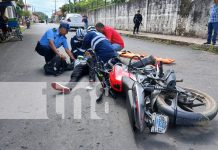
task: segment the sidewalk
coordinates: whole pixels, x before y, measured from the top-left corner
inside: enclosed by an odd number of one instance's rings
[[[208,45],[204,45],[202,44],[206,42],[206,39],[199,38],[185,37],[181,36],[167,35],[158,34],[146,33],[141,32],[138,34],[133,35],[132,31],[129,31],[117,30],[120,34],[126,36],[134,38],[137,38],[145,40],[150,40],[156,42],[160,42],[168,44],[181,45],[189,46],[193,48],[194,49],[199,49],[207,51],[209,51],[213,52],[218,53],[218,45],[216,46]]]

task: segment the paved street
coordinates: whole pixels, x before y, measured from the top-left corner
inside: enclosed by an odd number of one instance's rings
[[[0,43],[0,108],[0,150],[99,150],[164,150],[206,150],[204,149],[216,150],[218,145],[218,116],[212,122],[200,127],[182,127],[170,128],[165,135],[150,134],[147,130],[145,133],[136,135],[132,132],[125,107],[125,101],[121,98],[114,100],[111,98],[104,98],[104,103],[99,105],[95,105],[94,118],[98,117],[102,119],[91,119],[92,111],[90,99],[96,99],[93,95],[84,88],[88,83],[85,77],[78,85],[78,90],[64,97],[51,89],[49,85],[52,81],[68,82],[71,72],[67,72],[58,77],[49,76],[45,76],[43,70],[44,59],[34,52],[35,45],[46,29],[54,27],[56,25],[34,24],[31,29],[24,32],[24,41],[12,41],[4,43]],[[218,71],[217,67],[218,61],[218,55],[202,51],[193,50],[188,47],[168,45],[124,37],[126,48],[124,49],[138,52],[151,54],[161,57],[167,57],[176,59],[176,65],[166,66],[165,69],[174,68],[177,74],[177,79],[184,79],[183,86],[199,89],[209,94],[218,102]],[[78,102],[82,102],[82,119],[78,116],[74,115],[77,110],[73,104],[73,99]],[[71,37],[73,33],[71,32],[67,37]],[[104,110],[108,107],[108,112]],[[83,97],[79,99],[78,95]]]

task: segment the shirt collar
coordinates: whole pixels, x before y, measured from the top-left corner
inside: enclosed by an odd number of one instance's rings
[[[61,37],[65,37],[63,38],[67,39],[67,37],[62,35],[59,33],[59,29],[57,29],[56,34],[57,35]]]

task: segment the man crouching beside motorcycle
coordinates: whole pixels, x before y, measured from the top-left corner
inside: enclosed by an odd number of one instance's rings
[[[72,53],[77,57],[77,58],[75,62],[75,67],[72,73],[71,78],[68,84],[65,86],[55,82],[50,85],[55,89],[65,94],[66,94],[70,93],[72,89],[76,86],[76,82],[78,82],[81,77],[86,74],[89,74],[89,81],[94,83],[95,79],[95,73],[93,69],[95,62],[89,54],[87,57],[86,53],[84,56],[76,56],[76,54],[80,49],[80,54],[83,50],[83,55],[85,51],[89,49],[93,49],[95,52],[98,58],[99,59],[105,63],[106,63],[112,58],[117,57],[117,53],[114,51],[112,46],[110,42],[106,39],[104,35],[96,31],[94,27],[89,27],[87,31],[87,33],[81,29],[77,30],[77,39],[82,40],[82,47]],[[79,32],[81,32],[84,37],[83,36],[79,36]],[[71,44],[76,44],[72,42],[72,40],[71,39]]]

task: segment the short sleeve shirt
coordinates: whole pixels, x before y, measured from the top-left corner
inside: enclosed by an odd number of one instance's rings
[[[215,4],[211,6],[210,10],[210,14],[209,23],[211,23],[218,22],[218,4]]]
[[[66,49],[68,49],[67,38],[64,36],[59,34],[59,31],[56,29],[51,29],[47,31],[42,37],[39,42],[40,42],[40,44],[44,46],[48,46],[49,48],[49,40],[55,41],[54,42],[54,46],[55,44],[56,48],[58,48],[62,46]]]

